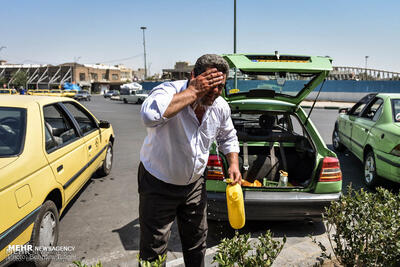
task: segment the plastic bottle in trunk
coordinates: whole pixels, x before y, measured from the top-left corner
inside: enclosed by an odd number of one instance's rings
[[[238,183],[234,185],[228,184],[226,188],[227,207],[228,211],[228,216],[231,227],[235,229],[241,229],[245,224],[245,213],[244,206],[243,193],[240,185]]]
[[[282,170],[279,171],[280,175],[280,179],[279,180],[278,187],[286,187],[288,184],[288,173]]]

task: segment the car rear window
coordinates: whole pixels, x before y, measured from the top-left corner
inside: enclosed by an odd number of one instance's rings
[[[25,136],[26,120],[26,110],[21,108],[0,107],[0,157],[6,157],[15,156],[20,154],[23,147],[23,141]]]
[[[392,99],[392,106],[394,121],[396,122],[400,122],[400,99]]]

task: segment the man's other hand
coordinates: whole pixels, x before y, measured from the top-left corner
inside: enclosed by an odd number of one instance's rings
[[[242,180],[242,178],[241,174],[237,165],[233,165],[229,167],[228,172],[229,178],[230,178],[232,182],[231,184],[233,185],[237,183],[241,184]]]

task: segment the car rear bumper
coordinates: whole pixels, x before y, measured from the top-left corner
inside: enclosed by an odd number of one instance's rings
[[[244,191],[243,193],[245,205],[246,220],[282,220],[313,219],[320,219],[325,207],[329,205],[333,201],[339,200],[341,193],[318,194],[303,192],[272,192],[250,191]],[[227,210],[226,197],[224,192],[207,192],[208,200],[208,218],[215,220],[228,220]]]

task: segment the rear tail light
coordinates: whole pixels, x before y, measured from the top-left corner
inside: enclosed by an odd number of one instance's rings
[[[342,179],[342,173],[340,167],[339,161],[337,158],[333,157],[325,157],[323,160],[322,167],[319,179],[319,182],[332,182],[341,181]]]
[[[400,144],[396,146],[391,152],[391,154],[396,156],[400,156]]]
[[[208,160],[207,167],[207,177],[205,178],[212,180],[223,180],[225,176],[224,175],[223,163],[221,157],[217,155],[210,155]]]

